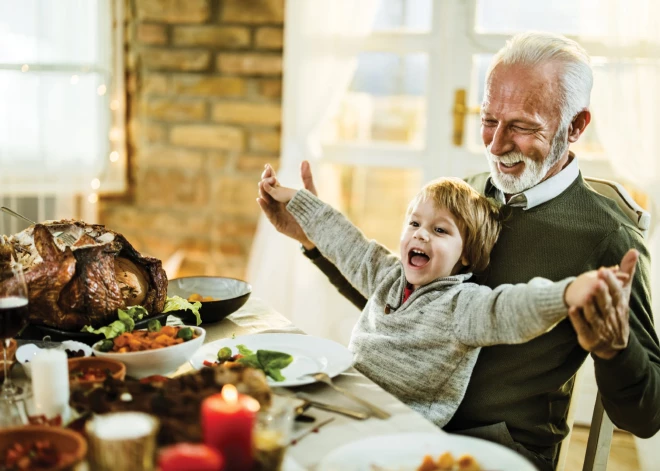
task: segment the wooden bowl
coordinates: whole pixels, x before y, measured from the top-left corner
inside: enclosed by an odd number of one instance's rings
[[[36,441],[46,440],[50,442],[62,455],[58,464],[49,468],[39,468],[45,471],[63,471],[71,469],[77,464],[81,462],[87,453],[87,442],[81,435],[73,431],[67,429],[56,427],[36,425],[30,425],[28,426],[15,427],[0,430],[0,456],[4,457],[8,448],[14,444],[19,443],[25,446],[29,446]]]
[[[17,348],[17,343],[15,339],[11,339],[9,348],[7,352],[8,366],[8,371],[10,372],[15,363],[15,355]],[[3,359],[4,341],[0,341],[0,383],[4,382],[4,361]]]
[[[117,360],[108,358],[88,357],[80,357],[76,358],[72,358],[68,360],[69,374],[75,370],[90,368],[97,368],[105,371],[106,369],[110,371],[113,378],[119,380],[124,380],[126,375],[126,368],[125,364]],[[103,383],[104,379],[93,380],[73,379],[70,376],[70,385],[72,389],[77,388],[90,389]]]

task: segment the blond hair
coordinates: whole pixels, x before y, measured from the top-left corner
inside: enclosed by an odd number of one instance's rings
[[[495,202],[480,194],[464,181],[460,179],[447,177],[434,180],[423,187],[409,205],[407,212],[408,216],[417,204],[423,201],[432,201],[437,208],[445,208],[453,215],[463,240],[463,251],[462,256],[468,263],[466,270],[477,273],[484,271],[489,264],[491,252],[499,235],[501,227],[499,207]]]

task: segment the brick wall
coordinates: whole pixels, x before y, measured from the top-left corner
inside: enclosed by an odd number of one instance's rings
[[[178,276],[201,274],[244,278],[247,261],[260,210],[255,202],[257,181],[265,163],[278,164],[280,140],[284,0],[127,0],[126,64],[128,117],[129,192],[119,197],[106,196],[100,200],[100,222],[123,234],[141,251],[164,260],[180,249],[185,252]]]

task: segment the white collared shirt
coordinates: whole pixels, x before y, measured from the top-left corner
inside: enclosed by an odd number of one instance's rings
[[[572,153],[572,158],[568,165],[555,175],[528,189],[520,193],[513,195],[507,203],[504,193],[498,188],[493,185],[495,193],[495,198],[502,203],[514,207],[521,207],[525,210],[530,209],[546,202],[558,196],[570,186],[579,177],[579,169],[577,160]]]

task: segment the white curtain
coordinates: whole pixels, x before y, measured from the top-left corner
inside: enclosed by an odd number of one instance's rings
[[[299,167],[301,160],[311,160],[317,187],[322,198],[329,203],[337,204],[339,185],[330,169],[317,164],[321,154],[318,136],[319,127],[336,106],[349,85],[356,67],[360,40],[369,33],[376,12],[377,0],[335,0],[329,1],[287,0],[285,31],[282,150],[278,176],[284,184],[300,188]],[[301,255],[297,243],[276,232],[263,216],[255,237],[248,268],[248,278],[256,295],[262,298],[308,333],[346,342],[358,313],[357,309],[344,299],[311,262]]]
[[[651,235],[648,240],[652,258],[653,309],[656,329],[660,326],[660,233],[658,229],[660,201],[660,85],[660,29],[657,22],[660,17],[660,3],[655,0],[638,0],[616,1],[610,0],[601,4],[593,21],[605,26],[608,35],[605,41],[612,56],[603,61],[594,60],[594,87],[591,107],[595,118],[594,125],[616,175],[637,185],[649,195],[653,206]],[[660,434],[649,440],[637,440],[639,458],[643,470],[657,469],[660,458]],[[625,59],[632,55],[646,57],[639,60]]]
[[[23,0],[0,2],[0,94],[2,101],[0,108],[0,187],[4,193],[15,194],[27,191],[70,193],[90,189],[90,181],[101,173],[108,162],[109,146],[108,132],[111,118],[108,101],[110,89],[111,55],[111,0]]]

